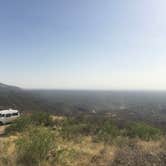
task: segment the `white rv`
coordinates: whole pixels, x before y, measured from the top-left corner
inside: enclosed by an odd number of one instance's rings
[[[10,110],[0,110],[0,124],[5,124],[10,123],[17,119],[19,116],[20,118],[20,114],[18,110],[8,109]]]

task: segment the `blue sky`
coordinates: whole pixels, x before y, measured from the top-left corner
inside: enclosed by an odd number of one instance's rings
[[[166,89],[166,19],[165,0],[86,0],[0,0],[0,82],[16,85],[25,88],[83,89]]]

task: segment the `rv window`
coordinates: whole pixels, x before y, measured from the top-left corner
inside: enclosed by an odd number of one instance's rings
[[[4,114],[0,114],[0,117],[4,117]]]
[[[11,114],[6,114],[6,117],[11,117]]]
[[[18,113],[13,113],[12,116],[18,116]]]

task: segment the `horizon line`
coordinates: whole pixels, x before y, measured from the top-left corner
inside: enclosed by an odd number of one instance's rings
[[[164,91],[162,92],[166,91],[166,89],[152,89],[144,88],[140,89],[142,88],[136,88],[138,89],[134,88],[129,89],[127,88],[102,88],[104,89],[100,88],[34,88],[36,87],[32,88],[24,87],[18,85],[18,86],[14,84],[15,85],[8,83],[10,84],[6,83],[1,83],[0,81],[0,85],[1,84],[8,86],[16,87],[24,90],[49,90],[64,91],[161,91],[159,92]]]

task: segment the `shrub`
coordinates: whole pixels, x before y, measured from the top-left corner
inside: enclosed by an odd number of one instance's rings
[[[64,120],[61,126],[61,128],[60,133],[63,138],[71,139],[75,139],[75,138],[80,136],[82,135],[86,135],[88,132],[89,128],[88,124],[84,123],[85,122],[81,122],[75,121],[75,120],[71,118],[72,119],[68,119]]]
[[[108,121],[104,122],[102,126],[100,126],[99,130],[98,128],[97,136],[97,140],[105,141],[106,142],[110,142],[118,136],[120,135],[120,131],[116,125],[112,123],[114,122],[111,121]]]
[[[161,130],[157,128],[151,126],[144,123],[131,123],[128,127],[126,131],[128,136],[131,137],[138,137],[142,139],[147,141],[152,140],[158,139],[161,135]]]
[[[110,142],[114,139],[121,134],[119,128],[110,120],[100,119],[102,120],[98,119],[95,121],[94,121],[91,119],[86,118],[82,117],[78,117],[80,118],[68,118],[64,120],[60,127],[61,128],[60,133],[63,138],[72,139],[80,138],[81,136],[85,136],[89,135],[92,136],[93,140],[96,141],[101,141]]]
[[[31,118],[31,119],[33,123],[33,124],[38,125],[48,126],[52,126],[53,124],[53,120],[51,116],[47,113],[43,112],[39,112],[37,113],[33,113],[30,118]]]
[[[25,130],[31,123],[32,125],[32,119],[28,116],[23,116],[17,119],[17,120],[5,129],[5,133],[7,134],[17,132],[21,132]]]
[[[21,132],[25,130],[28,126],[33,125],[39,126],[40,125],[47,126],[51,126],[53,125],[53,121],[50,115],[46,113],[34,113],[30,115],[24,115],[17,119],[16,121],[6,128],[5,133],[8,134],[16,132]]]
[[[46,160],[50,152],[54,146],[54,136],[50,130],[46,128],[42,127],[36,127],[34,128],[30,127],[26,133],[18,139],[16,143],[17,159],[18,164],[27,165],[27,166],[32,165],[30,166],[36,165],[36,166],[41,164],[42,162]]]

